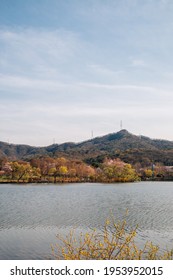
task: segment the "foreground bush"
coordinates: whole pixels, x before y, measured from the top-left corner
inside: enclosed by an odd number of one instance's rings
[[[137,233],[137,228],[134,229],[127,232],[126,227],[126,220],[116,223],[112,218],[111,222],[107,220],[104,227],[103,231],[99,232],[95,230],[90,231],[84,235],[82,234],[78,237],[73,230],[64,238],[58,235],[58,243],[52,246],[52,254],[55,259],[76,260],[139,260],[143,259],[150,260],[173,260],[173,251],[167,251],[162,254],[159,251],[159,247],[152,244],[152,242],[147,242],[142,249],[139,249],[135,241],[135,237]]]

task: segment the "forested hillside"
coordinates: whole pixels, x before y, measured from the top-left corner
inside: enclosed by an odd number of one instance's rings
[[[0,142],[0,158],[7,158],[11,160],[29,160],[35,157],[43,156],[56,157],[65,157],[71,159],[77,159],[82,160],[94,166],[97,166],[101,162],[107,157],[114,159],[118,157],[122,160],[128,163],[135,164],[139,163],[143,166],[149,165],[151,163],[160,163],[164,165],[173,165],[173,142],[165,140],[151,139],[145,136],[137,136],[128,132],[127,130],[121,130],[121,131],[92,139],[79,143],[74,143],[70,142],[62,144],[56,144],[45,147],[35,147],[27,145],[17,145]]]

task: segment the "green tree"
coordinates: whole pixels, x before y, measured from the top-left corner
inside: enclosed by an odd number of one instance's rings
[[[119,159],[113,159],[115,160],[110,159],[106,159],[103,164],[102,167],[101,181],[103,178],[103,181],[106,180],[113,182],[129,182],[138,180],[139,178],[135,170],[131,165],[124,162]]]
[[[12,171],[12,180],[17,180],[17,182],[20,182],[20,180],[24,181],[28,181],[28,179],[29,179],[32,172],[32,169],[29,163],[25,163],[11,162],[10,167],[11,165]]]

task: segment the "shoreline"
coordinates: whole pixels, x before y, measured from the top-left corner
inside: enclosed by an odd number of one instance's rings
[[[146,182],[173,182],[173,180],[163,180],[154,179],[150,180],[146,180],[130,181],[102,181],[92,180],[94,181],[88,180],[60,180],[55,182],[51,181],[44,180],[36,181],[32,181],[28,182],[22,181],[19,182],[15,181],[0,181],[0,184],[56,184],[64,184],[81,183],[104,183],[108,184],[119,183],[126,184],[124,183],[129,183]]]

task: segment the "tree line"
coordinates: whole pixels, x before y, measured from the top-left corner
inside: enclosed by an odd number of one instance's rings
[[[93,166],[86,163],[80,160],[75,160],[69,159],[62,157],[53,158],[46,156],[44,156],[34,158],[29,161],[10,161],[6,159],[0,159],[0,182],[14,182],[18,183],[23,182],[27,183],[42,182],[54,183],[61,182],[110,182],[108,183],[117,182],[132,182],[142,180],[173,180],[173,171],[170,167],[166,167],[159,164],[153,164],[142,168],[140,162],[133,165],[126,163],[118,158],[110,159],[112,158],[106,158],[102,161],[97,166]]]
[[[41,157],[37,158],[34,158],[27,162],[25,161],[9,161],[6,159],[0,161],[0,182],[27,182],[54,182],[52,183],[60,182],[127,182],[139,180],[138,175],[135,170],[131,165],[124,162],[118,159],[113,160],[111,159],[106,159],[100,166],[96,168],[92,166],[87,164],[80,160],[70,160],[63,157],[56,158],[46,157]]]

